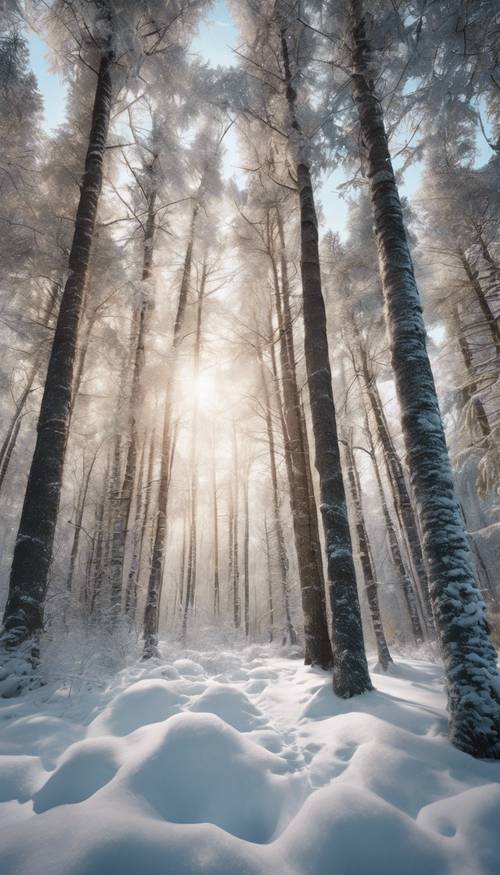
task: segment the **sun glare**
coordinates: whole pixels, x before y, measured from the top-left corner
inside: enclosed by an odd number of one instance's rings
[[[193,391],[200,407],[206,412],[213,411],[217,404],[218,400],[214,378],[209,372],[205,371],[200,373],[194,382]]]

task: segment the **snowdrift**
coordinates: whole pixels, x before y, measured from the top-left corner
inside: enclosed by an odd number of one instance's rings
[[[180,660],[165,652],[165,658],[122,671],[106,689],[73,692],[48,687],[0,704],[0,872],[4,875],[226,875],[419,875],[497,875],[500,871],[500,763],[479,762],[451,747],[447,740],[441,670],[428,661],[400,659],[389,676],[372,673],[376,691],[347,702],[333,696],[329,676],[269,649],[253,647],[239,652],[189,652]]]

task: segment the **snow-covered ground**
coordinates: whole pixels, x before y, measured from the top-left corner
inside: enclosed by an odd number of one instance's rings
[[[347,702],[333,696],[329,676],[265,646],[232,651],[185,652],[179,659],[166,649],[163,660],[130,666],[105,687],[74,690],[49,686],[0,703],[0,872],[4,875],[341,875],[496,875],[500,872],[500,764],[477,761],[451,747],[445,737],[446,725],[441,669],[428,661],[399,659],[390,676],[372,673],[376,691]]]

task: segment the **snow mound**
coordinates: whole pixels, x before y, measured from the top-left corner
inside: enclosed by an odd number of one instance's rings
[[[125,772],[122,779],[127,792],[144,799],[165,820],[178,823],[212,823],[229,833],[250,842],[262,843],[270,840],[276,831],[282,811],[290,794],[290,778],[282,777],[287,765],[282,759],[250,741],[214,714],[185,714],[175,716],[165,723],[153,742]]]
[[[226,684],[213,684],[207,688],[191,707],[192,711],[213,713],[217,715],[227,723],[241,732],[247,732],[257,728],[265,722],[265,718],[244,692]]]
[[[186,700],[186,696],[174,688],[167,681],[152,679],[145,679],[137,682],[113,699],[105,711],[94,720],[90,728],[90,734],[125,736],[142,726],[163,721],[178,711],[182,702]]]
[[[399,660],[390,676],[372,672],[376,690],[346,702],[334,696],[329,676],[268,647],[169,655],[165,644],[162,659],[137,664],[121,672],[109,685],[74,696],[60,688],[34,690],[16,700],[0,700],[0,867],[2,875],[265,875],[401,875],[499,875],[500,763],[477,761],[453,748],[447,740],[441,669],[427,660]]]

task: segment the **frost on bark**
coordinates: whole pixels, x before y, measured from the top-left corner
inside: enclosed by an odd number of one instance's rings
[[[68,275],[61,301],[49,362],[37,427],[37,437],[27,485],[11,570],[9,593],[4,615],[5,644],[12,648],[42,630],[46,595],[59,505],[72,402],[73,375],[77,349],[77,337],[103,175],[103,166],[109,123],[112,95],[112,75],[113,55],[108,47],[102,54],[98,72],[91,127],[72,244],[69,257]]]
[[[477,757],[500,758],[500,704],[495,650],[488,634],[484,603],[477,584],[464,526],[456,498],[441,416],[427,350],[422,310],[404,225],[402,210],[389,152],[382,111],[374,89],[373,64],[362,1],[350,0],[354,98],[359,114],[362,140],[366,154],[380,264],[391,344],[392,360],[400,408],[409,470],[424,538],[424,548],[429,572],[430,592],[447,677],[450,741],[460,749]]]
[[[292,145],[297,147],[296,165],[300,210],[301,240],[301,267],[306,368],[315,445],[315,460],[320,482],[321,508],[325,538],[329,588],[332,611],[333,687],[338,696],[347,698],[372,688],[366,659],[344,484],[342,474],[329,355],[325,309],[320,272],[317,219],[310,170],[301,153],[300,144],[303,138],[296,111],[296,96],[290,64],[286,21],[281,31],[281,47]]]

